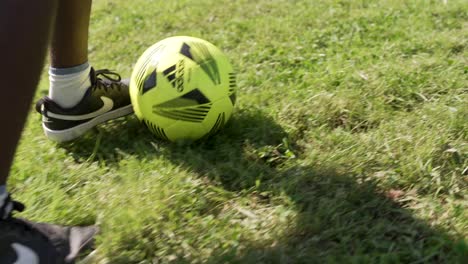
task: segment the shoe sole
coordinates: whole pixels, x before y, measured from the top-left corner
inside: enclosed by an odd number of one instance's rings
[[[43,129],[46,136],[51,140],[58,142],[64,142],[73,140],[82,135],[95,126],[112,119],[115,119],[133,113],[132,105],[128,105],[101,115],[87,122],[71,128],[63,130],[52,130],[48,128],[43,124]]]

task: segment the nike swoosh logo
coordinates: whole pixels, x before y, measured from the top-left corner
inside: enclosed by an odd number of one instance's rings
[[[39,264],[39,258],[37,254],[31,249],[25,246],[18,243],[13,243],[12,246],[15,251],[17,255],[17,260],[12,264]]]
[[[99,109],[93,112],[81,115],[64,115],[53,113],[48,111],[46,114],[48,117],[65,120],[72,121],[78,121],[90,119],[94,118],[112,110],[112,109],[114,105],[113,100],[107,97],[102,96],[100,97],[103,103],[103,106]]]

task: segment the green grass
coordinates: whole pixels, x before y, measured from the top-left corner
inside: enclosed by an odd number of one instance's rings
[[[58,145],[48,141],[42,133],[39,114],[31,114],[19,147],[9,183],[16,197],[29,207],[21,216],[36,220],[67,224],[99,224],[102,229],[97,245],[100,263],[465,263],[468,259],[468,63],[468,4],[464,0],[432,1],[319,1],[293,0],[223,1],[101,0],[94,3],[90,41],[90,58],[93,66],[115,69],[128,76],[139,55],[152,44],[168,36],[187,35],[204,38],[220,47],[230,58],[238,72],[238,102],[233,118],[223,131],[211,139],[190,145],[172,144],[157,140],[132,116],[100,126],[75,142]],[[36,99],[48,92],[45,71]]]

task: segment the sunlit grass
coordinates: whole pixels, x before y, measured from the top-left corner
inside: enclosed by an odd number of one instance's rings
[[[187,35],[203,38],[217,45],[230,57],[238,72],[238,103],[232,120],[222,132],[209,140],[190,145],[171,144],[157,140],[132,116],[100,126],[75,142],[59,145],[49,142],[42,133],[39,114],[31,114],[19,148],[9,184],[16,198],[26,203],[28,208],[21,216],[36,220],[70,224],[98,224],[103,228],[97,244],[101,261],[112,263],[463,263],[467,258],[468,215],[467,210],[468,139],[467,58],[468,21],[466,1],[346,1],[218,1],[208,0],[194,1],[103,0],[94,2],[90,46],[90,61],[96,68],[111,68],[128,77],[138,57],[150,45],[168,36]],[[48,85],[44,75],[37,97],[45,94]]]

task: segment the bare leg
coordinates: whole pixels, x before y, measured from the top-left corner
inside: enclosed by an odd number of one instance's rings
[[[12,211],[22,211],[25,207],[20,203],[11,200],[5,189],[6,182],[13,157],[31,102],[43,66],[46,49],[56,12],[58,0],[0,0],[0,49],[3,59],[0,65],[0,79],[2,83],[2,104],[0,104],[0,123],[2,127],[0,131],[0,188],[4,194],[0,193],[0,263],[12,263],[18,261],[22,263],[61,263],[73,261],[82,249],[90,245],[97,230],[95,226],[83,227],[65,227],[47,224],[39,224],[28,221],[17,221],[12,215]],[[62,245],[70,245],[69,249]]]
[[[67,68],[82,64],[88,61],[88,32],[91,8],[92,0],[67,0],[63,1],[59,1],[58,11],[51,44],[51,66],[55,68]]]
[[[47,122],[43,122],[44,132],[49,139],[61,142],[73,140],[101,122],[129,114],[132,110],[128,90],[128,84],[121,80],[118,74],[108,71],[99,70],[95,71],[88,62],[88,30],[92,0],[62,0],[58,2],[57,16],[51,43],[51,66],[49,70],[49,95],[40,100],[37,105],[42,115],[46,116],[50,113],[60,114],[63,118],[48,118]],[[89,120],[80,120],[80,122],[70,122],[69,118],[63,116],[74,115],[78,112],[83,114],[96,112],[100,106],[93,102],[101,101],[101,88],[105,88],[104,92],[107,97],[114,101],[112,112],[106,113]],[[116,89],[109,90],[106,88],[111,82]],[[109,74],[118,78],[108,78]]]
[[[51,26],[55,16],[57,0],[42,0],[38,1],[22,0],[0,0],[0,50],[2,54],[2,62],[0,66],[0,79],[2,83],[2,95],[3,101],[0,105],[0,123],[2,127],[0,131],[0,185],[5,185],[13,158],[17,143],[20,137],[33,95],[35,91],[43,65],[46,50],[51,30]]]

